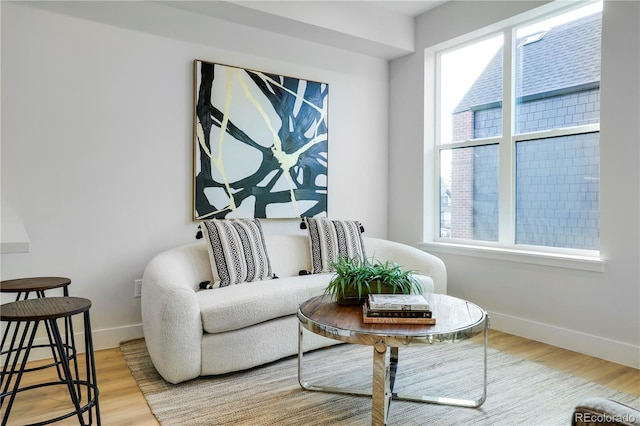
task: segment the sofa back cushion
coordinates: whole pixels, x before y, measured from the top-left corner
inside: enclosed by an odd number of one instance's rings
[[[165,276],[170,280],[175,280],[174,275],[178,274],[182,285],[186,285],[195,291],[199,291],[199,283],[205,281],[213,282],[212,270],[207,249],[207,245],[204,239],[200,241],[171,249],[159,255],[152,261],[154,274],[159,277]],[[363,236],[363,241],[366,247],[366,252],[371,256],[381,260],[392,260],[400,264],[406,269],[416,270],[419,274],[431,276],[435,285],[434,292],[446,294],[446,270],[442,261],[431,256],[416,263],[415,261],[429,255],[422,250],[395,242],[381,239]],[[264,234],[265,242],[271,262],[273,273],[280,278],[298,276],[301,270],[309,271],[311,267],[309,240],[307,234]],[[425,292],[428,291],[429,286],[425,286]]]
[[[311,267],[311,261],[308,238],[306,235],[288,234],[273,234],[271,235],[265,234],[265,241],[270,257],[274,274],[281,278],[294,276],[298,276],[301,270],[309,271]]]

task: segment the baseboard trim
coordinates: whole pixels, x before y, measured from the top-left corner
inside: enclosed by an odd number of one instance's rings
[[[96,330],[93,335],[94,343],[94,349],[99,350],[119,347],[121,342],[144,337],[142,323],[138,324],[121,327],[106,329]]]
[[[94,330],[92,335],[94,350],[98,350],[114,348],[119,346],[121,342],[143,337],[143,331],[142,324],[133,325],[106,329]],[[52,354],[50,350],[45,348],[35,348],[30,354],[29,361],[33,361],[52,358]],[[85,349],[84,340],[84,334],[82,331],[78,332],[78,328],[74,326],[74,333],[75,341],[78,353],[84,353]],[[34,340],[34,345],[48,344],[48,339],[45,335],[38,337]],[[4,362],[4,355],[2,359]],[[64,332],[61,328],[63,334]]]
[[[635,368],[640,370],[640,346],[635,346],[630,344],[555,326],[495,312],[489,312],[491,320],[491,328],[500,331],[559,347]]]

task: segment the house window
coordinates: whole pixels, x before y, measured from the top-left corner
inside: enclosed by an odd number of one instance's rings
[[[440,209],[437,238],[442,241],[480,244],[487,243],[506,247],[535,246],[537,250],[599,251],[599,138],[600,50],[602,2],[558,13],[554,16],[505,28],[499,33],[436,54],[437,86],[436,114]]]

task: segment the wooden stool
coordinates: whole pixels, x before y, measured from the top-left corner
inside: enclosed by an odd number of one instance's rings
[[[93,421],[93,410],[98,425],[100,425],[100,416],[98,398],[98,390],[89,311],[91,306],[91,300],[74,297],[49,297],[15,301],[0,306],[0,320],[24,324],[24,330],[20,332],[21,327],[17,326],[11,339],[11,346],[7,352],[0,379],[0,407],[3,406],[5,398],[9,399],[1,424],[6,425],[17,394],[45,386],[66,385],[75,410],[60,416],[37,423],[43,425],[59,421],[76,415],[80,425],[91,425]],[[41,383],[21,388],[20,384],[36,334],[40,322],[45,322],[51,331],[53,342],[52,350],[57,354],[63,377],[57,381]],[[66,342],[72,342],[71,353],[76,354],[75,341],[66,336],[64,343],[56,320],[63,318],[66,323],[71,321],[71,316],[83,313],[84,321],[85,363],[86,378],[81,378],[78,372],[78,357],[70,358]],[[75,377],[71,374],[70,361],[75,365]],[[86,422],[84,413],[88,413],[88,422]],[[87,391],[84,398],[82,394],[83,389]],[[65,334],[70,331],[65,326]]]
[[[0,293],[16,293],[16,301],[28,299],[31,293],[35,293],[38,298],[45,297],[45,291],[62,287],[64,296],[69,296],[68,287],[71,283],[71,279],[64,277],[30,277],[0,281]],[[58,377],[62,380],[62,373],[60,369],[60,363],[54,349],[54,342],[49,325],[45,323],[49,344],[34,345],[32,348],[36,348],[51,347],[53,359],[52,363],[38,367],[25,370],[24,372],[40,370],[54,366],[58,369]],[[0,344],[0,355],[5,355],[8,351],[4,350],[7,339],[12,325],[10,321],[6,326]],[[73,327],[71,321],[65,321],[65,336],[70,339],[74,339]],[[75,346],[75,342],[65,342],[65,347],[70,348]],[[68,357],[73,358],[76,354],[72,352],[68,352]],[[15,328],[19,327],[16,323]]]
[[[62,287],[64,296],[69,296],[68,291],[68,287],[71,283],[70,278],[60,277],[32,277],[30,278],[23,278],[0,281],[0,292],[5,293],[17,293],[16,301],[21,299],[19,298],[27,299],[31,292],[35,292],[38,297],[45,297],[44,291]]]

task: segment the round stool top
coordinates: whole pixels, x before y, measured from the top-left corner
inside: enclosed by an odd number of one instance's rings
[[[0,308],[0,320],[5,321],[24,321],[47,320],[70,316],[90,310],[91,305],[91,301],[85,298],[71,297],[50,297],[44,298],[22,300],[1,305]]]
[[[70,278],[60,277],[32,277],[28,278],[23,278],[0,281],[0,292],[5,293],[16,293],[30,291],[41,291],[68,286],[71,282]]]

